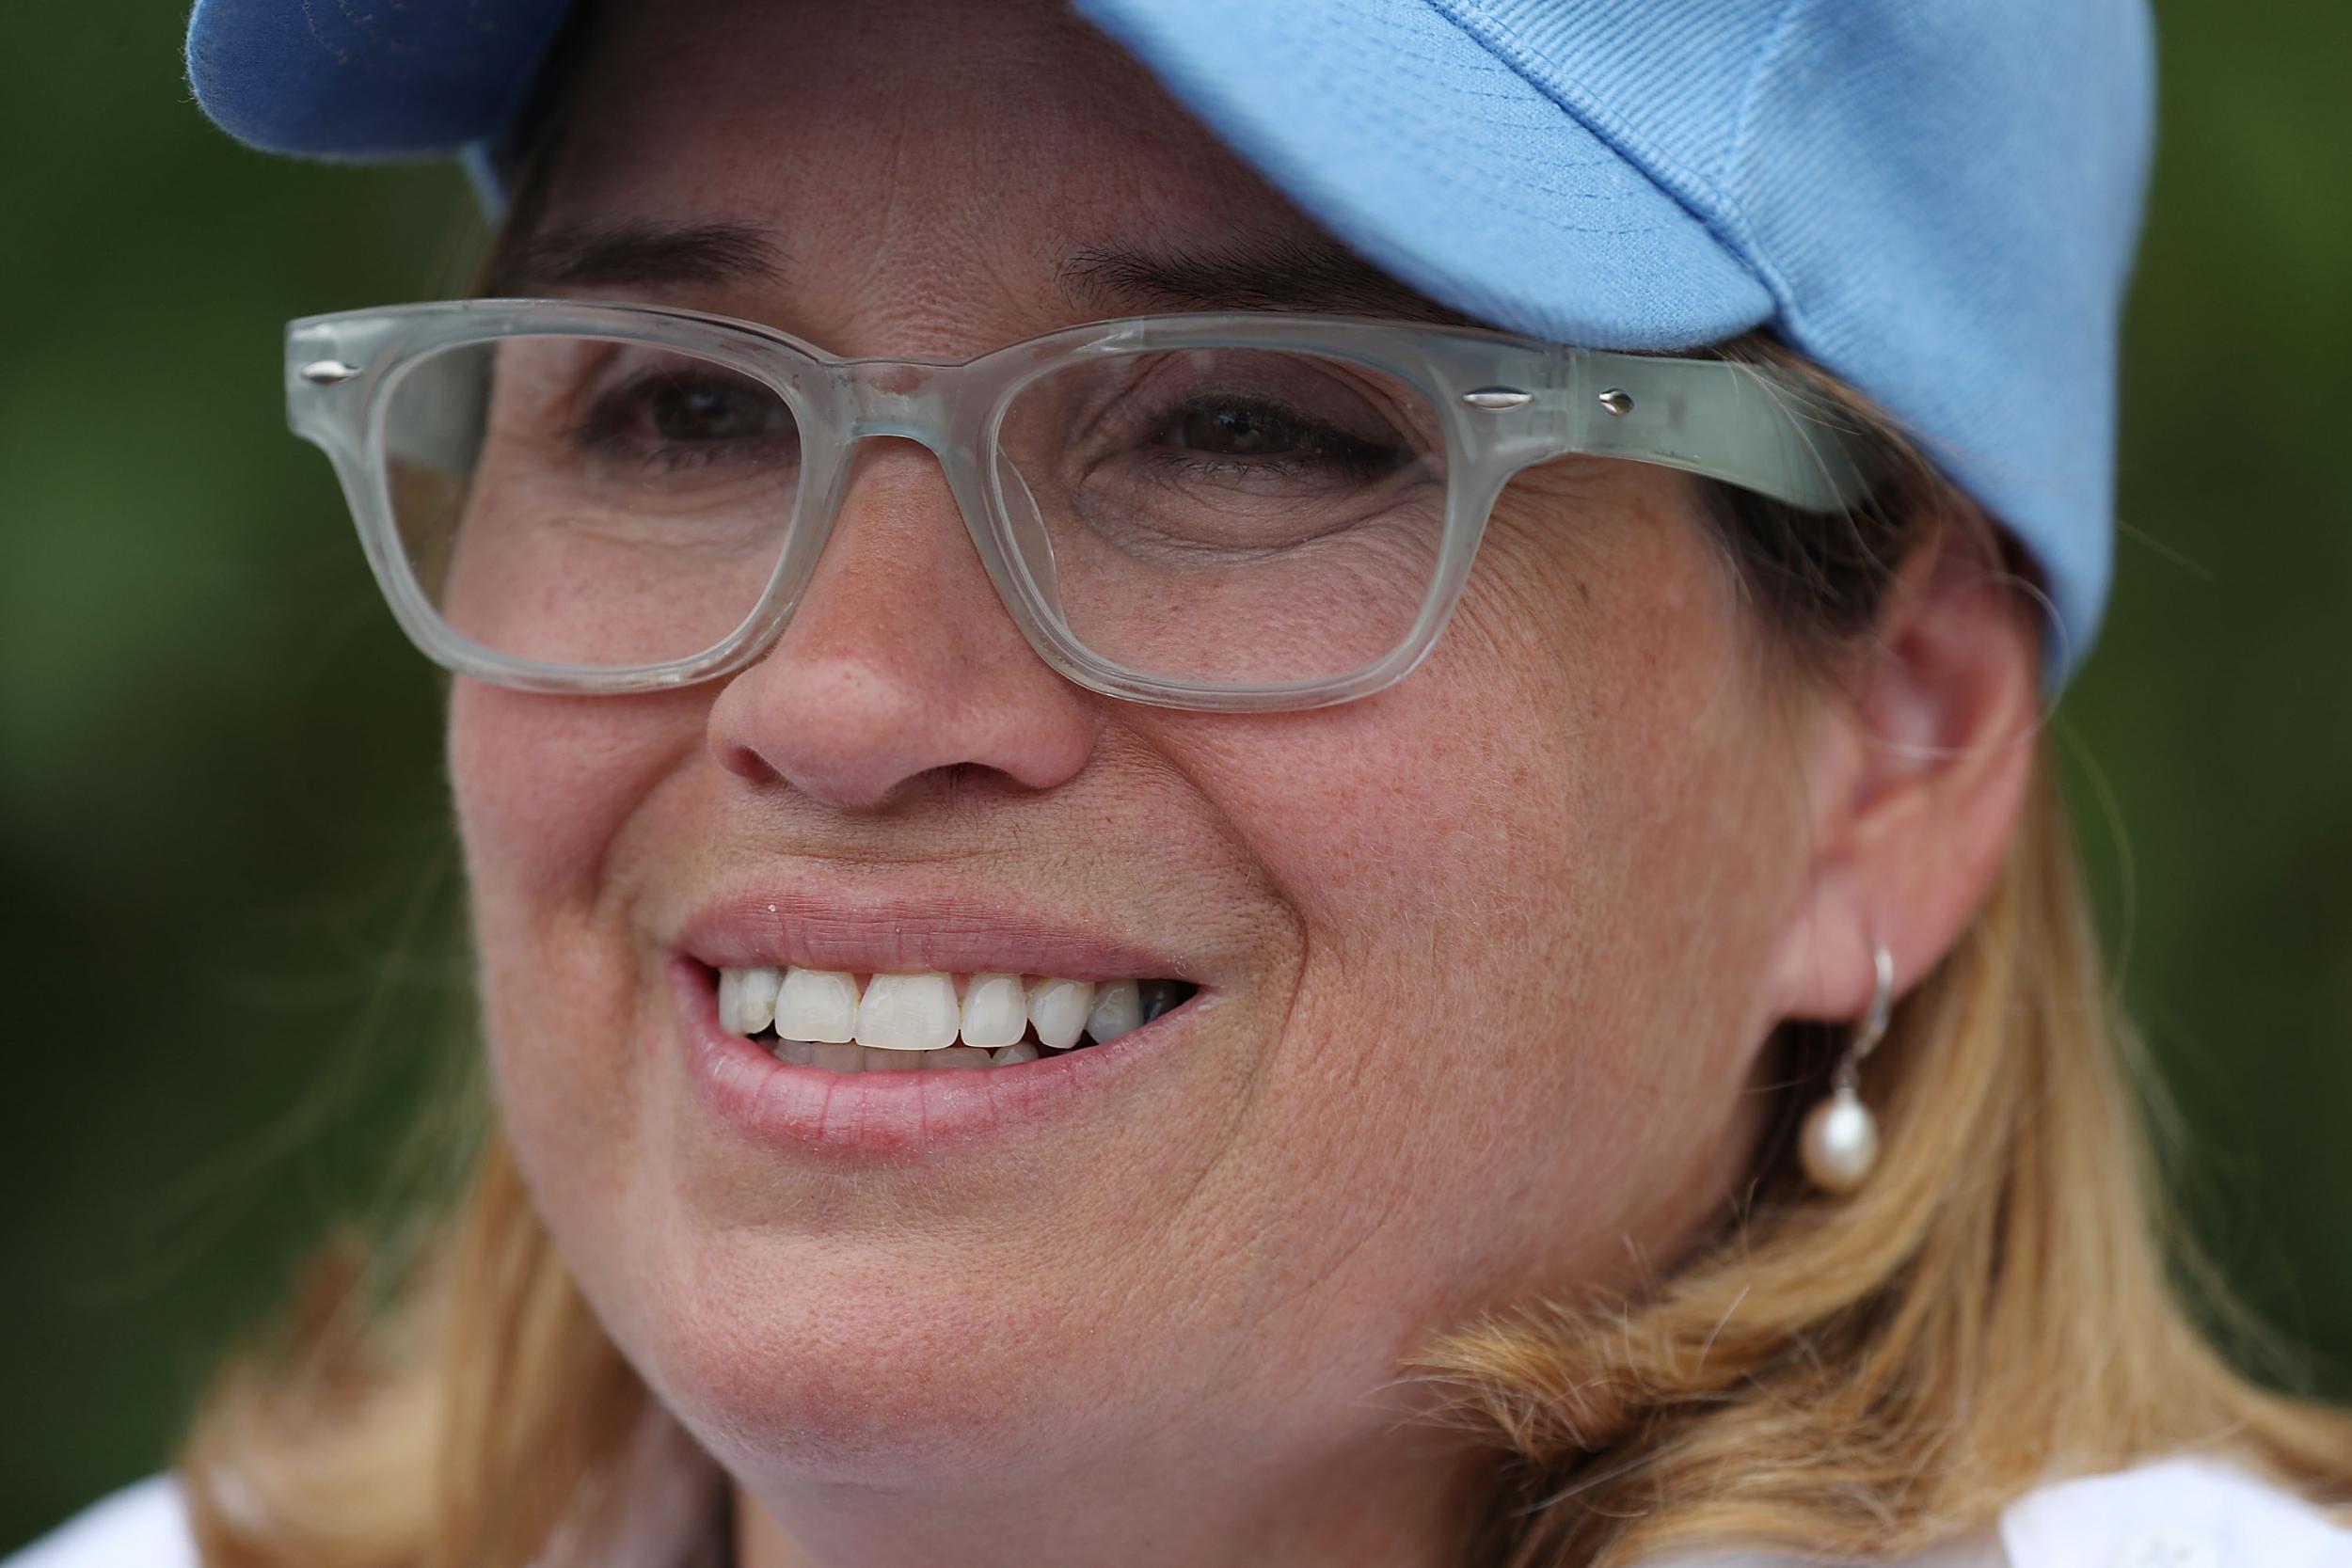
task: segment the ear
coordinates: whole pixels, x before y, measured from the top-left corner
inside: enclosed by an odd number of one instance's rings
[[[1833,1021],[1857,1019],[1867,1009],[1875,988],[1872,941],[1890,950],[1899,995],[1941,960],[1984,900],[2012,841],[2031,773],[2042,705],[2037,604],[2003,562],[1990,527],[1971,517],[1915,551],[1892,585],[1872,637],[1803,721],[1813,851],[1809,874],[1778,956],[1774,978],[1778,1017]]]

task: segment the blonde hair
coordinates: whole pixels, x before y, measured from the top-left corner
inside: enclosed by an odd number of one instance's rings
[[[2225,1363],[2168,1285],[2168,1259],[2197,1274],[2186,1240],[2157,1218],[2156,1181],[2122,1059],[2129,1047],[2103,974],[2062,804],[2044,767],[1991,899],[1936,971],[1902,1002],[1867,1074],[1884,1132],[1884,1155],[1862,1191],[1840,1202],[1810,1199],[1786,1137],[1769,1154],[1748,1218],[1644,1301],[1613,1308],[1539,1302],[1448,1337],[1415,1358],[1418,1368],[1454,1386],[1454,1415],[1490,1437],[1503,1457],[1465,1560],[1495,1568],[1621,1562],[1701,1541],[1778,1545],[1823,1559],[1901,1558],[1981,1528],[2034,1483],[2187,1449],[2227,1455],[2322,1499],[2352,1498],[2352,1417],[2261,1390]],[[2251,1342],[2260,1338],[2207,1282],[2203,1304]]]
[[[1780,1125],[1760,1146],[1748,1205],[1711,1243],[1635,1300],[1543,1299],[1515,1305],[1425,1346],[1404,1369],[1444,1390],[1443,1415],[1493,1454],[1460,1536],[1461,1568],[1603,1568],[1696,1543],[1780,1545],[1825,1559],[1900,1558],[1979,1528],[2036,1482],[2187,1449],[2228,1455],[2322,1500],[2352,1500],[2352,1416],[2259,1388],[2220,1356],[2173,1287],[2174,1271],[2198,1287],[2197,1311],[2255,1346],[2163,1211],[2127,1064],[2138,1058],[2105,974],[2044,736],[2025,816],[1990,897],[1949,954],[1901,1003],[1867,1072],[1886,1152],[1860,1194],[1833,1202],[1809,1192],[1792,1156],[1795,1117],[1821,1094],[1836,1038],[1791,1027],[1775,1045],[1788,1068]],[[662,1414],[602,1331],[550,1243],[477,1085],[470,1095],[478,1143],[462,1193],[413,1247],[349,1238],[329,1248],[278,1340],[233,1361],[200,1407],[179,1467],[203,1562],[219,1568],[525,1568],[556,1541],[606,1525],[634,1437]],[[1880,439],[1890,477],[1871,504],[1830,529],[1719,491],[1713,514],[1768,622],[1809,667],[1865,626],[1898,562],[1971,513],[1912,445],[1851,393],[1767,341],[1749,339],[1725,352],[1806,375]]]

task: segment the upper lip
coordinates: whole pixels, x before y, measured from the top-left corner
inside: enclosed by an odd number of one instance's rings
[[[860,894],[847,890],[746,886],[718,895],[694,909],[676,942],[677,950],[714,970],[791,966],[864,974],[881,972],[1002,973],[1091,980],[1132,978],[1198,979],[1184,959],[1041,911],[977,902],[956,895],[919,895]]]

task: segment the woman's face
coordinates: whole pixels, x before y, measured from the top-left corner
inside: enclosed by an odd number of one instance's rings
[[[866,441],[834,535],[798,614],[761,662],[726,681],[658,695],[565,699],[457,682],[449,734],[504,1122],[562,1254],[618,1343],[669,1406],[780,1517],[819,1494],[1027,1497],[1181,1475],[1235,1499],[1369,1493],[1366,1517],[1427,1502],[1391,1463],[1413,1442],[1397,1358],[1484,1307],[1631,1281],[1724,1212],[1756,1134],[1757,1049],[1788,1005],[1770,980],[1804,892],[1804,834],[1788,715],[1684,481],[1657,467],[1571,458],[1520,475],[1500,501],[1454,624],[1420,671],[1374,698],[1312,713],[1233,716],[1164,711],[1092,696],[1039,661],[995,598],[930,454],[907,441]],[[542,291],[672,303],[768,322],[841,355],[961,357],[1080,320],[1178,307],[1265,261],[1287,307],[1404,310],[1104,40],[1053,7],[741,4],[620,8],[591,56],[537,235]],[[870,1082],[708,1054],[710,968],[799,958],[850,970],[982,969],[1188,980],[1199,995],[1139,1033],[1061,1061]],[[743,270],[653,237],[708,224],[753,230],[775,245],[774,266]],[[581,239],[629,230],[591,270]]]

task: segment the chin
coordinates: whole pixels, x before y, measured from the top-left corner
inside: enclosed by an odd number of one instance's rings
[[[1070,1413],[1120,1408],[1128,1422],[1145,1416],[1124,1380],[1133,1374],[1133,1336],[1081,1323],[946,1278],[893,1282],[880,1263],[839,1251],[816,1257],[811,1243],[739,1234],[704,1237],[682,1257],[664,1247],[660,1270],[632,1274],[631,1285],[649,1293],[603,1318],[657,1397],[732,1473],[850,1485],[955,1487],[997,1471],[1010,1455],[1040,1464],[1080,1465],[1104,1437]]]

